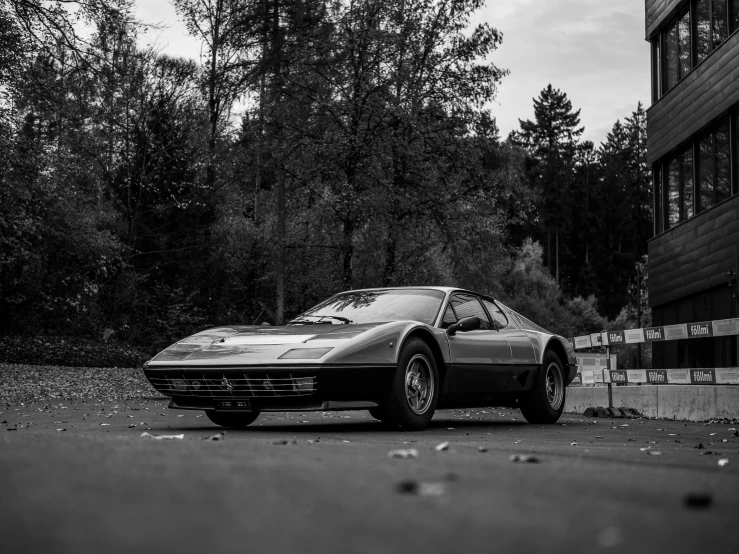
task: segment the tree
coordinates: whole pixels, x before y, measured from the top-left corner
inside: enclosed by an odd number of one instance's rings
[[[521,131],[515,135],[515,140],[529,150],[538,163],[536,179],[539,184],[542,196],[542,220],[547,243],[546,263],[553,272],[557,283],[560,284],[560,237],[568,235],[569,227],[571,223],[571,206],[576,157],[578,149],[578,141],[585,128],[580,127],[579,110],[573,111],[572,104],[567,95],[549,84],[534,101],[534,120],[520,120]],[[552,236],[554,236],[554,263],[552,253]]]

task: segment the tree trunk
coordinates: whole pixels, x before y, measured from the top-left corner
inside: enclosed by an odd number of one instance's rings
[[[277,175],[277,256],[275,270],[276,294],[276,303],[275,324],[278,325],[282,324],[284,317],[285,289],[285,229],[286,225],[285,218],[285,193],[284,172],[278,168]]]
[[[352,266],[353,256],[353,240],[354,224],[351,218],[351,214],[348,214],[343,221],[343,236],[342,255],[343,259],[342,278],[343,286],[345,290],[349,290],[353,288],[353,270]]]
[[[397,232],[395,226],[391,225],[388,232],[388,236],[385,251],[385,264],[382,279],[382,285],[384,288],[393,284],[396,269],[397,243]]]
[[[636,270],[636,275],[637,311],[637,320],[636,327],[641,329],[641,269],[639,264],[637,261]],[[637,343],[637,369],[642,369],[642,352],[641,343]]]
[[[559,229],[558,226],[555,230],[556,246],[556,283],[558,287],[560,283],[559,255]]]

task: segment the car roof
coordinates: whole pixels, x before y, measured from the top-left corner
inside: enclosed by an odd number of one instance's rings
[[[361,289],[354,289],[343,291],[337,294],[349,292],[361,292],[383,290],[435,290],[447,293],[457,291],[473,292],[465,289],[461,289],[457,287],[439,286],[403,286],[401,287],[377,287]]]

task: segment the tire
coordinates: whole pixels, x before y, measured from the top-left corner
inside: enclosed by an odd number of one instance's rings
[[[552,424],[557,422],[562,414],[565,402],[565,394],[566,390],[564,372],[559,358],[553,351],[545,351],[543,362],[532,391],[526,396],[520,399],[520,409],[524,417],[529,423],[542,424]]]
[[[397,368],[393,377],[390,390],[381,408],[376,410],[379,419],[388,425],[406,430],[422,430],[428,425],[432,418],[437,405],[440,389],[436,360],[428,344],[421,339],[413,337],[403,345],[399,358]]]
[[[219,412],[212,410],[206,410],[205,413],[212,422],[222,427],[234,429],[241,429],[245,428],[256,420],[261,413],[257,411],[251,412]]]

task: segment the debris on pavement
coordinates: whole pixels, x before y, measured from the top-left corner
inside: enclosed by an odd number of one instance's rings
[[[448,450],[449,446],[449,442],[446,442],[446,441],[437,445],[435,448],[436,451],[444,451]]]
[[[220,432],[213,435],[204,438],[203,440],[210,441],[217,441],[224,440],[225,438],[225,434],[224,432]]]
[[[509,457],[510,462],[531,463],[539,463],[539,459],[534,456],[530,455],[524,455],[514,454]]]
[[[283,439],[279,440],[276,440],[272,441],[272,444],[275,445],[287,445],[288,443],[288,441]]]
[[[685,506],[689,508],[698,509],[702,509],[710,507],[712,505],[713,501],[712,495],[709,493],[690,493],[685,496],[684,501]]]
[[[478,451],[482,453],[486,452],[489,450],[485,447],[481,446],[479,448],[478,446]]]
[[[704,447],[703,443],[699,443],[699,444],[693,447],[696,449],[705,449],[705,445]]]
[[[388,457],[391,458],[410,459],[414,459],[418,457],[418,451],[415,449],[399,449],[393,450],[388,452]]]
[[[649,455],[658,456],[662,454],[662,453],[658,451],[648,450],[647,453]]]
[[[154,435],[149,433],[145,431],[139,437],[148,437],[152,439],[159,440],[182,439],[184,439],[184,434],[172,435]]]
[[[411,494],[421,496],[440,496],[444,494],[445,488],[443,483],[433,482],[425,483],[412,480],[406,480],[399,483],[396,487],[396,492],[403,494]]]
[[[719,459],[718,462],[719,467],[723,467],[730,463],[728,458],[721,458],[723,459]]]

